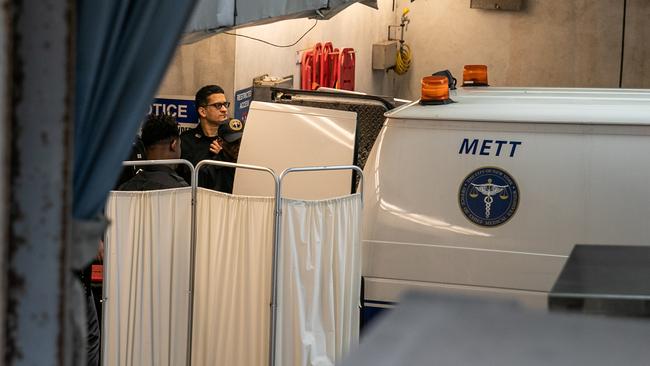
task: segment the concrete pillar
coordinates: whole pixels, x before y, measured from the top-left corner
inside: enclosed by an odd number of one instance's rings
[[[10,365],[78,365],[85,351],[85,341],[80,338],[74,340],[69,321],[72,313],[81,311],[81,304],[75,308],[69,299],[72,280],[68,264],[68,245],[71,199],[72,130],[74,85],[74,56],[73,51],[75,2],[71,0],[20,0],[6,3],[2,11],[9,15],[9,43],[7,58],[0,69],[4,74],[9,67],[11,74],[4,84],[10,95],[8,102],[9,118],[2,128],[11,132],[0,136],[10,136],[10,207],[8,253],[3,269],[7,276],[7,286],[3,287],[6,310],[5,364]],[[2,177],[7,182],[6,170]]]

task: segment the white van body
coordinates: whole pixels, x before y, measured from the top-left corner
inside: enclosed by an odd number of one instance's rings
[[[650,91],[613,89],[505,88],[465,88],[451,96],[455,103],[443,105],[421,105],[415,102],[386,113],[387,119],[364,168],[365,183],[363,252],[366,305],[379,306],[396,302],[404,289],[413,288],[512,298],[533,307],[546,308],[547,296],[573,246],[583,244],[650,245]],[[491,180],[471,180],[489,172],[501,174],[509,179],[498,184]],[[504,206],[500,220],[492,220],[490,209],[492,200]]]

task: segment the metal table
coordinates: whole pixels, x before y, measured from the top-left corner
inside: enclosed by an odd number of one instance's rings
[[[401,300],[398,306],[370,325],[367,335],[362,338],[359,348],[337,365],[344,366],[369,366],[478,365],[520,366],[575,365],[603,366],[618,365],[648,365],[650,358],[650,348],[647,343],[650,338],[650,321],[612,318],[561,313],[534,312],[506,303],[478,299],[424,294],[410,294]]]
[[[568,311],[615,316],[636,317],[650,317],[650,247],[646,246],[580,245],[576,245],[570,255],[548,298],[549,310],[554,311]]]

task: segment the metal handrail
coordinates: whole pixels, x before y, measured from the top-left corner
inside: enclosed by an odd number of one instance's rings
[[[273,254],[273,272],[275,272],[276,255],[278,243],[277,238],[279,237],[277,232],[279,225],[279,215],[277,203],[279,201],[280,181],[278,177],[272,169],[259,166],[211,160],[204,160],[199,162],[193,172],[192,179],[192,216],[190,266],[190,297],[188,327],[187,366],[191,366],[192,350],[193,313],[194,291],[195,263],[196,239],[196,217],[197,213],[196,200],[198,185],[198,175],[201,168],[208,165],[237,168],[267,172],[273,177],[275,185],[275,191],[276,209],[274,213]],[[272,296],[270,305],[271,315],[271,338],[270,342],[274,345],[274,329],[276,308],[277,306],[274,296],[276,283],[274,275],[272,278]]]

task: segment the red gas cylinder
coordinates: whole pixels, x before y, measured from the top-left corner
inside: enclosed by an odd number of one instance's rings
[[[312,86],[313,62],[313,54],[312,50],[304,52],[302,56],[301,63],[301,89],[306,90],[311,90]]]
[[[332,66],[330,60],[330,55],[333,50],[333,46],[331,42],[325,42],[322,48],[321,59],[320,80],[319,85],[325,87],[329,87],[331,83],[332,70]]]
[[[338,88],[346,90],[354,90],[355,84],[355,54],[353,48],[343,48],[340,55],[339,80]]]
[[[316,90],[320,86],[321,78],[321,74],[322,52],[322,47],[321,43],[316,43],[312,52],[313,54],[312,80],[311,86],[311,90]]]
[[[336,88],[339,80],[340,68],[340,52],[338,48],[334,48],[332,52],[328,54],[328,62],[330,67],[331,73],[329,77],[329,83],[325,86],[331,88]]]

